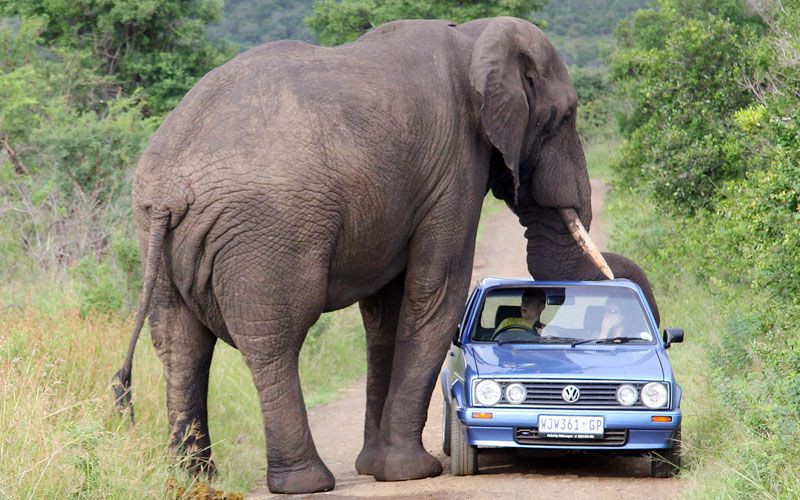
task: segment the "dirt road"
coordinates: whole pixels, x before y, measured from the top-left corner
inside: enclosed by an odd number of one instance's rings
[[[423,437],[425,448],[444,463],[444,473],[440,477],[414,481],[386,483],[376,482],[369,476],[356,475],[354,461],[361,447],[365,400],[365,387],[363,379],[346,390],[340,399],[309,411],[311,430],[320,455],[336,477],[337,482],[335,491],[303,497],[340,498],[461,499],[473,498],[512,499],[519,498],[615,500],[620,499],[665,499],[679,497],[681,485],[679,480],[653,479],[649,477],[649,463],[643,458],[614,458],[573,456],[555,459],[529,457],[507,452],[482,452],[479,456],[480,476],[454,477],[449,474],[449,459],[441,451],[442,419],[442,397],[439,387],[435,389]],[[488,276],[529,276],[526,268],[524,231],[510,211],[505,210],[492,218],[486,226],[477,245],[473,281]],[[601,249],[606,249],[607,240],[601,217],[595,215],[590,234]],[[606,188],[601,183],[593,181],[593,213],[601,214]],[[272,495],[265,489],[248,494],[249,499],[286,498]]]

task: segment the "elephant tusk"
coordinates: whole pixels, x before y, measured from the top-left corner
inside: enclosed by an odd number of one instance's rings
[[[605,276],[609,279],[614,279],[614,275],[600,251],[591,239],[580,220],[575,210],[571,208],[561,208],[559,211],[571,234],[581,248]]]

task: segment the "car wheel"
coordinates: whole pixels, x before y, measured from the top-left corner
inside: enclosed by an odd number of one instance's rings
[[[443,402],[442,435],[442,450],[446,456],[451,456],[451,427],[450,406],[446,397],[445,397]]]
[[[474,475],[478,473],[477,451],[477,447],[468,445],[466,433],[466,426],[459,420],[456,410],[449,411],[450,421],[450,451],[451,473],[455,476],[463,476]]]
[[[669,478],[673,477],[679,472],[681,464],[681,429],[679,425],[672,438],[673,443],[672,448],[650,452],[651,470],[651,476],[659,478]]]

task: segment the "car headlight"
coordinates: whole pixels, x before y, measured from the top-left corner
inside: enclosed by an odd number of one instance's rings
[[[492,406],[498,403],[503,395],[499,384],[492,380],[482,380],[475,386],[475,396],[478,403],[484,406]]]
[[[651,382],[647,384],[642,388],[641,395],[642,402],[649,408],[661,408],[667,405],[668,399],[668,390],[666,385],[662,383]]]
[[[621,405],[626,406],[631,406],[635,404],[638,399],[638,392],[636,388],[632,385],[628,384],[624,384],[619,386],[616,392],[616,396],[617,400]]]
[[[527,395],[527,391],[523,385],[519,383],[512,383],[506,387],[505,392],[506,399],[513,404],[519,404],[525,401]]]

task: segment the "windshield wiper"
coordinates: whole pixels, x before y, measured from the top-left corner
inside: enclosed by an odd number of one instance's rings
[[[527,344],[536,343],[539,341],[525,340],[514,339],[510,339],[508,340],[503,340],[497,341],[497,345],[502,345],[512,343]]]
[[[578,345],[590,343],[601,344],[607,344],[626,343],[634,341],[644,341],[649,342],[649,340],[638,337],[613,337],[615,338],[593,339],[580,341],[572,343],[571,346],[573,348]]]
[[[577,340],[577,339],[568,337],[544,336],[545,337],[540,337],[533,340],[511,340],[511,339],[503,341],[503,340],[497,342],[498,345],[509,344],[507,343],[535,344],[544,343],[542,344],[557,343],[562,343],[566,344]]]

